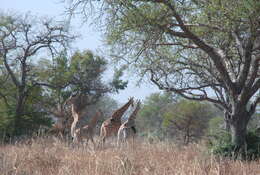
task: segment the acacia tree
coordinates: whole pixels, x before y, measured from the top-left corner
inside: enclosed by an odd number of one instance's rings
[[[14,119],[13,123],[14,127],[14,134],[19,134],[19,125],[23,116],[27,115],[26,105],[34,93],[35,89],[39,89],[39,85],[37,82],[37,76],[35,64],[37,56],[40,52],[50,53],[50,55],[55,55],[59,50],[67,47],[69,42],[75,38],[75,37],[69,34],[68,29],[64,24],[55,22],[53,20],[45,19],[36,19],[35,17],[28,15],[19,15],[0,14],[0,58],[1,66],[4,70],[5,75],[7,75],[10,86],[15,89],[11,95],[15,100],[14,108]],[[2,93],[1,96],[4,100],[6,96]],[[41,94],[40,90],[37,95]],[[7,89],[4,91],[9,93]]]
[[[163,125],[170,130],[173,130],[174,135],[178,137],[179,136],[183,142],[184,144],[188,144],[193,141],[197,140],[204,136],[205,132],[208,127],[208,123],[212,114],[212,109],[210,105],[192,101],[182,100],[176,104],[167,109],[167,110],[163,115],[164,119],[163,121]]]
[[[161,89],[174,92],[188,99],[212,102],[225,111],[225,120],[230,124],[232,136],[232,141],[238,148],[244,145],[248,122],[255,111],[255,109],[260,100],[259,93],[260,82],[259,73],[260,47],[260,16],[259,12],[260,8],[260,2],[256,0],[230,0],[224,1],[214,0],[210,1],[200,0],[116,0],[106,0],[99,4],[100,10],[105,16],[105,20],[107,27],[108,44],[112,45],[113,52],[118,51],[118,59],[123,58],[132,63],[142,75],[148,75],[151,81]],[[81,1],[73,0],[71,6],[71,10],[80,9],[84,9],[92,1],[85,0]]]

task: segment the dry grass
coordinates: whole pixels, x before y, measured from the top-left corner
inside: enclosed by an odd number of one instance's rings
[[[248,162],[225,160],[218,160],[212,156],[205,154],[204,147],[197,145],[191,145],[187,147],[178,148],[172,144],[163,143],[151,144],[140,142],[133,147],[118,149],[114,146],[109,146],[103,149],[95,150],[92,148],[81,146],[74,148],[65,143],[55,139],[37,139],[28,144],[23,143],[14,145],[6,145],[0,146],[0,175],[11,175],[15,174],[20,175],[115,175],[189,175],[205,175],[210,174],[215,175],[260,175],[260,161]]]

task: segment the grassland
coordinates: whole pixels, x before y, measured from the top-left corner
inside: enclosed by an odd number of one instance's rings
[[[129,146],[118,149],[115,145],[109,144],[104,148],[94,150],[92,146],[73,146],[58,139],[50,138],[40,138],[14,144],[2,144],[0,147],[0,174],[3,175],[86,175],[208,175],[260,175],[260,160],[250,162],[238,161],[217,158],[206,152],[205,148],[200,144],[194,144],[183,147],[179,147],[171,143],[160,142],[151,144],[144,141],[139,141],[133,146]]]

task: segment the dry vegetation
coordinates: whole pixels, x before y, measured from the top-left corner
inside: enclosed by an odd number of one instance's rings
[[[260,175],[260,161],[247,162],[226,160],[222,159],[217,159],[210,155],[205,153],[203,146],[197,145],[191,145],[187,147],[178,147],[172,144],[162,143],[150,144],[143,141],[136,143],[135,147],[123,148],[119,150],[114,145],[108,145],[105,149],[93,150],[93,148],[82,146],[74,147],[57,139],[43,139],[39,139],[24,143],[19,143],[12,145],[4,145],[0,146],[0,169],[1,175],[11,175],[15,174],[20,175],[92,175],[154,175],[203,175],[209,174],[218,175]]]

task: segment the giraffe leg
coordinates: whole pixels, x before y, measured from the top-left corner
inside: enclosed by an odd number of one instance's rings
[[[94,148],[96,147],[95,144],[93,137],[91,135],[90,139],[93,144]]]
[[[104,146],[105,141],[105,137],[101,135],[98,142],[98,148],[103,148]]]
[[[118,141],[117,139],[118,143],[117,142],[119,148],[120,147],[123,145],[125,136],[124,128],[120,128],[118,131]]]
[[[121,133],[119,129],[117,139],[117,147],[120,147],[120,137]]]
[[[134,150],[135,139],[133,134],[132,139],[132,147]]]
[[[107,133],[105,128],[102,128],[102,136],[101,141],[102,147],[104,147],[106,139]]]
[[[104,146],[106,138],[105,135],[102,139],[102,146]]]
[[[59,132],[58,134],[58,138],[63,139],[63,135],[62,132]]]

